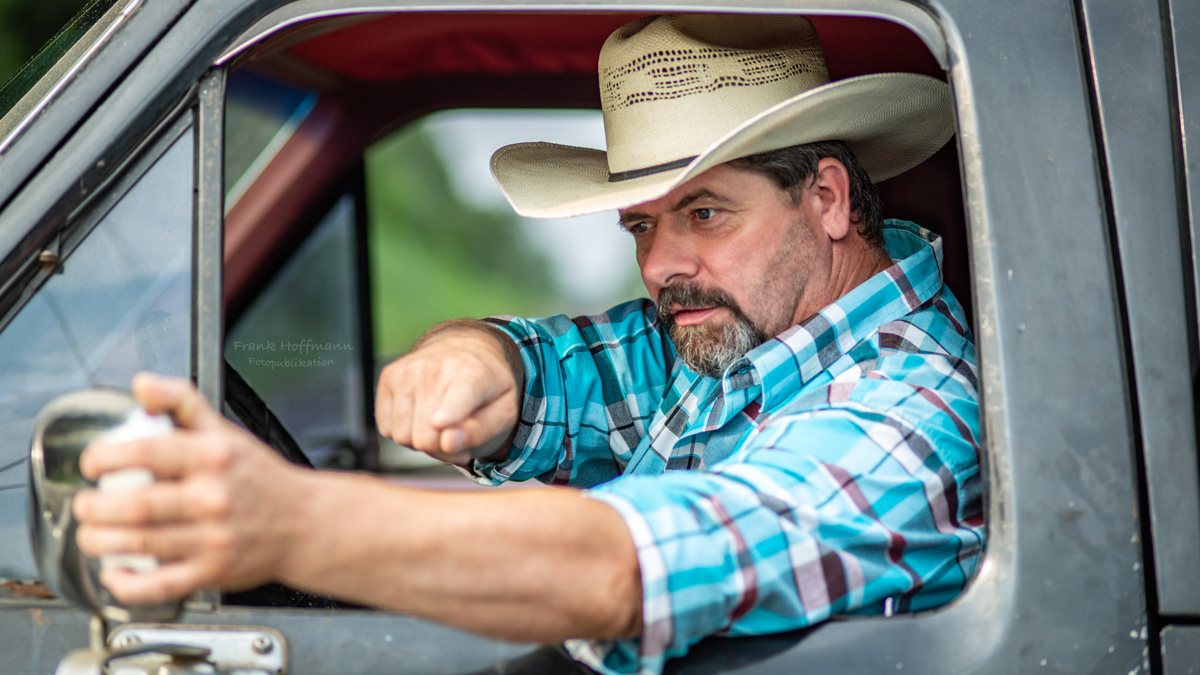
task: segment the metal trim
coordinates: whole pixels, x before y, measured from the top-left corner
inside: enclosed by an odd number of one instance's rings
[[[130,0],[113,21],[89,48],[80,57],[71,67],[32,108],[7,136],[0,141],[0,155],[2,155],[12,143],[37,117],[61,91],[111,38],[125,21],[137,8],[143,0]]]
[[[193,279],[193,376],[199,391],[215,409],[221,410],[223,399],[223,261],[224,239],[224,159],[223,152],[225,77],[225,69],[214,69],[204,75],[199,84],[196,165],[196,198]],[[197,604],[212,611],[220,608],[220,593],[215,590],[204,590],[194,595],[188,606],[195,610]]]
[[[235,39],[230,47],[217,58],[213,65],[225,65],[261,40],[290,27],[310,20],[355,14],[363,14],[425,11],[450,13],[460,11],[476,13],[490,11],[507,13],[528,12],[614,12],[614,5],[588,2],[573,3],[553,2],[542,4],[530,2],[517,6],[497,3],[491,0],[437,4],[410,0],[381,0],[371,3],[363,3],[358,0],[301,0],[275,10],[258,20]],[[834,0],[816,0],[800,8],[785,0],[761,0],[757,3],[733,10],[688,2],[622,6],[619,11],[699,11],[733,13],[763,13],[857,16],[884,19],[902,25],[920,38],[943,69],[948,69],[950,61],[945,41],[937,21],[923,8],[898,0],[860,0],[852,5]]]
[[[1121,312],[1126,321],[1127,377],[1134,409],[1134,426],[1148,505],[1143,524],[1147,570],[1149,608],[1168,615],[1200,615],[1200,588],[1195,583],[1196,560],[1200,559],[1200,503],[1196,454],[1185,450],[1196,446],[1196,430],[1193,420],[1193,385],[1190,371],[1181,365],[1189,361],[1187,302],[1192,283],[1183,269],[1193,253],[1181,226],[1181,209],[1174,158],[1173,126],[1178,123],[1178,110],[1172,110],[1164,57],[1170,58],[1160,27],[1158,0],[1139,0],[1116,7],[1089,0],[1080,0],[1080,20],[1085,39],[1096,122],[1099,170],[1108,184],[1106,195],[1116,275],[1120,283]],[[1120,21],[1125,18],[1139,29],[1131,32]],[[1152,644],[1159,633],[1151,628]]]

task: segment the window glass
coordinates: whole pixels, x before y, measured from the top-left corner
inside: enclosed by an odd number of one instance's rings
[[[245,190],[310,112],[317,98],[315,93],[293,87],[242,68],[232,72],[227,81],[225,128],[225,175],[226,209],[236,203]]]
[[[31,579],[39,577],[29,547],[26,512],[29,445],[33,420],[42,407],[60,394],[86,387],[115,387],[127,390],[133,373],[145,370],[176,376],[190,375],[193,137],[188,132],[176,141],[102,219],[0,334],[0,579]]]
[[[315,466],[330,463],[341,449],[363,445],[362,357],[358,325],[358,307],[355,270],[355,200],[348,195],[338,201],[317,228],[226,335],[225,352],[227,361],[251,386],[293,436]]]

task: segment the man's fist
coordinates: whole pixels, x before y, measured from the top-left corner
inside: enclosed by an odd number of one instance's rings
[[[385,367],[380,377],[376,399],[376,421],[379,432],[399,444],[424,452],[441,461],[466,466],[472,459],[497,456],[506,451],[515,431],[523,382],[523,374],[515,345],[497,329],[481,322],[457,321],[436,327],[420,340],[410,353]]]

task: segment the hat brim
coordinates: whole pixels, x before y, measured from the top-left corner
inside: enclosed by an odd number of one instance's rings
[[[841,140],[848,144],[874,182],[880,182],[914,168],[941,148],[955,132],[951,90],[945,82],[928,76],[908,73],[881,73],[834,81],[782,102],[748,120],[701,152],[684,167],[611,183],[605,151],[546,143],[524,143],[503,147],[494,154],[490,163],[493,175],[516,212],[531,218],[562,218],[628,207],[656,199],[710,168],[744,156],[816,141]]]

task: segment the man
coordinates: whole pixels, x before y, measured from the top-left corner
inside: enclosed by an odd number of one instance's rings
[[[133,464],[150,467],[161,481],[139,493],[78,495],[79,544],[88,554],[152,552],[165,562],[155,573],[106,570],[103,579],[116,596],[131,604],[181,596],[204,586],[240,589],[270,580],[427,617],[503,639],[567,642],[575,657],[608,672],[654,672],[708,634],[746,635],[790,630],[846,613],[880,613],[937,606],[956,596],[973,572],[981,545],[976,368],[966,319],[939,275],[940,248],[931,234],[905,222],[882,224],[872,182],[896,175],[928,157],[949,139],[953,127],[946,84],[917,75],[882,74],[828,83],[816,32],[804,18],[673,16],[635,21],[610,37],[599,59],[609,153],[535,143],[503,148],[493,159],[493,172],[518,212],[547,217],[619,208],[622,226],[635,238],[642,276],[653,302],[631,302],[596,318],[450,322],[431,331],[380,376],[376,415],[380,433],[468,470],[485,482],[532,478],[583,488],[465,495],[404,490],[367,477],[313,473],[291,467],[216,415],[185,382],[139,378],[133,388],[147,409],[170,411],[181,430],[169,439],[90,447],[80,461],[88,477]]]

